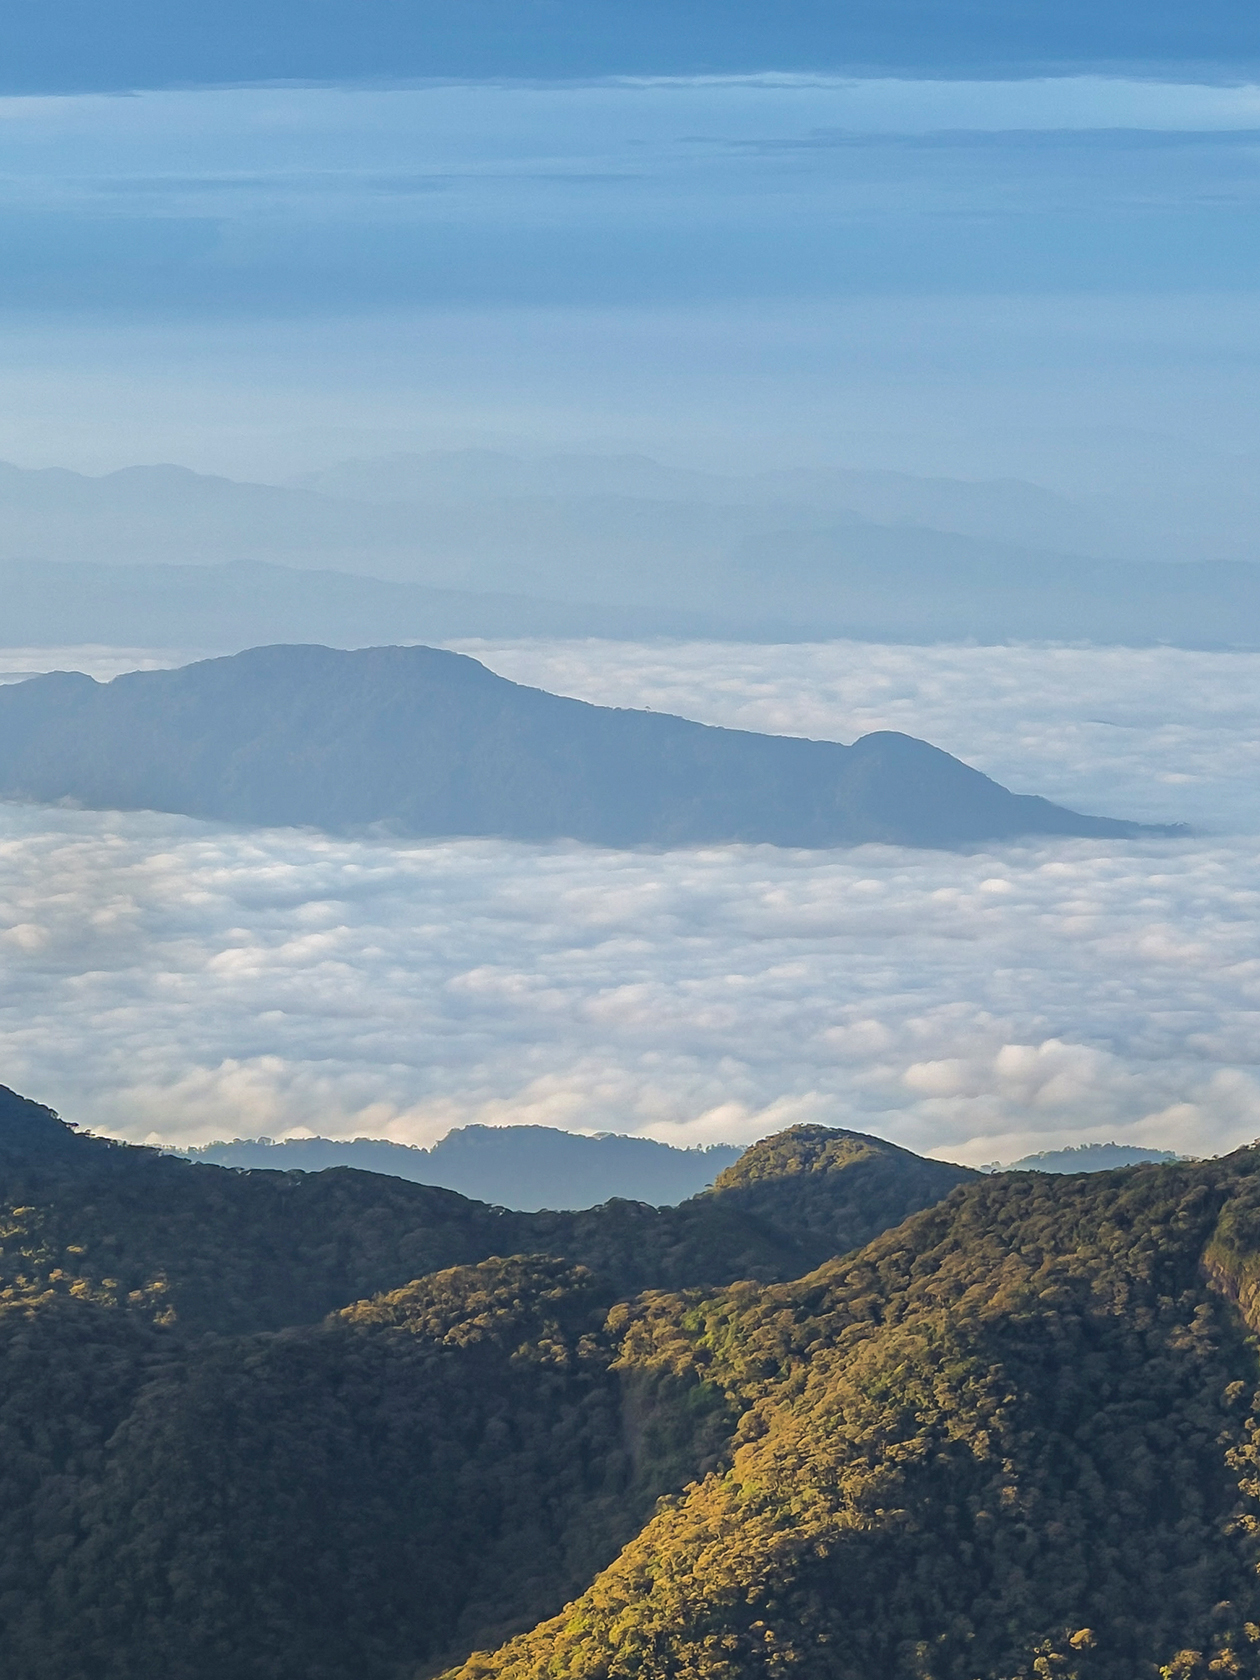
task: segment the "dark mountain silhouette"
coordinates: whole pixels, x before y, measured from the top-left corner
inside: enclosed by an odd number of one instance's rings
[[[149,808],[238,823],[308,825],[345,832],[379,824],[412,836],[492,835],[530,842],[566,838],[606,845],[682,845],[733,842],[819,847],[870,842],[946,846],[1040,834],[1116,837],[1169,831],[1071,812],[1038,797],[1015,795],[941,750],[898,732],[871,733],[851,746],[710,727],[665,714],[599,707],[508,682],[465,656],[424,647],[389,647],[343,652],[315,646],[278,646],[167,671],[136,672],[103,685],[80,673],[53,673],[0,689],[0,796],[38,801],[73,800],[94,808]]]
[[[658,1206],[674,1204],[702,1191],[741,1156],[741,1148],[723,1144],[682,1150],[650,1139],[610,1134],[584,1136],[548,1127],[475,1125],[454,1129],[429,1150],[378,1139],[335,1140],[318,1137],[277,1141],[265,1138],[214,1142],[181,1152],[190,1159],[222,1166],[313,1172],[336,1166],[347,1166],[455,1190],[476,1200],[519,1210],[587,1208],[617,1197]]]

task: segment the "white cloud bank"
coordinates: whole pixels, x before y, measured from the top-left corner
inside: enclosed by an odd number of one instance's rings
[[[86,1123],[132,1137],[185,1141],[297,1128],[428,1141],[457,1123],[531,1121],[582,1129],[624,1129],[682,1141],[744,1140],[801,1117],[872,1129],[912,1146],[978,1160],[1009,1158],[1033,1145],[1110,1136],[1193,1150],[1215,1150],[1260,1132],[1257,1038],[1260,972],[1252,925],[1260,904],[1260,873],[1251,843],[1037,846],[963,857],[880,848],[816,855],[747,847],[658,855],[464,841],[394,848],[277,830],[244,835],[166,817],[6,809],[0,812],[0,913],[4,959],[0,1041],[4,1080]]]
[[[185,1141],[303,1129],[427,1141],[467,1121],[638,1131],[676,1142],[742,1141],[806,1117],[875,1131],[912,1147],[975,1162],[1012,1158],[1033,1148],[1106,1138],[1209,1153],[1260,1134],[1260,889],[1254,759],[1260,658],[1105,650],[636,648],[588,645],[486,650],[495,668],[595,698],[654,704],[743,724],[849,736],[882,723],[915,730],[1027,788],[1119,813],[1221,820],[1219,832],[1182,841],[1041,843],[962,855],[874,847],[822,854],[747,847],[655,854],[467,841],[405,846],[341,841],[294,831],[235,832],[179,818],[0,807],[0,1078],[82,1123],[130,1137]]]

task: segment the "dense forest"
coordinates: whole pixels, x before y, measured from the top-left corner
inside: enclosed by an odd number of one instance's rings
[[[6,1093],[0,1107],[4,1290],[0,1313],[0,1641],[7,1680],[782,1680],[1167,1680],[1260,1675],[1260,1387],[1253,1323],[1260,1308],[1260,1151],[1085,1175],[970,1174],[850,1133],[798,1127],[748,1151],[708,1192],[673,1210],[617,1202],[576,1214],[509,1215],[442,1190],[342,1169],[311,1175],[214,1169],[76,1135],[48,1111]]]
[[[494,1257],[542,1252],[588,1266],[623,1297],[644,1289],[718,1285],[742,1278],[772,1281],[798,1276],[837,1252],[854,1248],[975,1175],[857,1134],[804,1126],[758,1145],[717,1177],[712,1189],[671,1208],[620,1200],[576,1212],[517,1213],[470,1200],[453,1191],[343,1167],[317,1173],[236,1170],[75,1134],[53,1112],[0,1089],[0,1300],[51,1294],[118,1303],[184,1332],[246,1333],[307,1323],[360,1298],[397,1288],[429,1273]],[[778,1193],[784,1178],[799,1186],[800,1219]]]

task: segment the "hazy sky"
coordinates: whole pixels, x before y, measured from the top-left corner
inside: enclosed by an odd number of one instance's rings
[[[656,448],[701,463],[832,461],[1070,479],[1110,462],[1260,448],[1251,394],[1256,368],[1260,92],[1255,85],[1176,79],[1165,66],[1162,80],[1094,74],[977,80],[805,74],[433,83],[399,87],[242,87],[0,99],[0,207],[9,233],[0,256],[0,457],[97,469],[156,458],[265,478],[359,452],[479,439]]]

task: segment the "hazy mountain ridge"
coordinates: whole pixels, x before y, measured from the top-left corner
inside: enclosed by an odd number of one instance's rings
[[[152,563],[128,565],[65,561],[0,561],[0,637],[5,645],[38,647],[85,643],[236,651],[267,641],[320,641],[336,646],[365,645],[402,638],[435,641],[463,637],[712,635],[724,622],[708,616],[433,587],[424,584],[253,561],[233,561],[209,565]],[[738,639],[750,627],[731,620],[725,631]]]
[[[812,847],[875,842],[944,846],[1037,833],[1124,837],[1164,831],[1068,811],[1038,797],[1015,795],[933,746],[893,732],[867,735],[852,746],[715,728],[660,713],[602,708],[511,683],[466,656],[424,647],[366,649],[354,653],[300,646],[265,648],[176,670],[136,672],[102,685],[79,673],[52,673],[0,689],[0,795],[38,801],[72,799],[95,808],[150,808],[240,823],[317,826],[339,832],[380,824],[414,836],[488,835],[536,842],[564,838],[615,846],[745,842]]]
[[[1017,479],[967,480],[917,475],[891,470],[775,468],[736,476],[674,466],[642,454],[599,455],[574,453],[521,456],[501,450],[455,449],[350,460],[297,476],[290,486],[328,497],[378,505],[554,507],[615,502],[627,508],[652,505],[665,509],[733,510],[742,522],[759,516],[781,521],[791,517],[916,527],[1031,548],[1093,553],[1106,548],[1112,535],[1094,513],[1052,490]]]
[[[1148,1163],[1171,1163],[1184,1158],[1171,1151],[1163,1151],[1108,1142],[1068,1146],[1061,1149],[1034,1153],[1009,1164],[1007,1171],[1028,1170],[1063,1174],[1104,1171]]]
[[[228,1167],[315,1172],[340,1165],[451,1189],[473,1199],[524,1211],[548,1208],[585,1208],[615,1197],[668,1206],[702,1191],[721,1173],[728,1197],[739,1185],[739,1174],[732,1170],[744,1152],[743,1147],[720,1144],[684,1149],[643,1138],[610,1134],[586,1136],[545,1127],[472,1125],[455,1129],[429,1149],[366,1137],[344,1140],[316,1137],[275,1140],[267,1138],[224,1140],[171,1151],[193,1161]],[[1168,1164],[1185,1158],[1173,1152],[1111,1142],[1096,1142],[1035,1153],[990,1170],[1093,1174],[1141,1164]],[[791,1200],[793,1224],[807,1223],[811,1188],[785,1163],[775,1164],[784,1179],[775,1192]]]
[[[83,643],[235,651],[270,641],[314,641],[345,647],[402,639],[428,642],[476,637],[701,638],[734,641],[810,642],[832,638],[930,645],[942,641],[1089,641],[1115,645],[1245,649],[1260,645],[1260,567],[1244,561],[1208,561],[1180,564],[1062,560],[1049,569],[1014,568],[1003,558],[906,560],[895,554],[846,559],[840,538],[824,531],[750,540],[741,560],[688,594],[691,605],[671,604],[667,566],[657,598],[598,601],[592,589],[571,599],[436,585],[257,561],[188,564],[0,560],[0,637],[7,646],[61,646]],[[803,583],[775,570],[789,550],[801,559]],[[780,583],[761,587],[761,570]]]
[[[0,462],[1,558],[80,561],[209,563],[246,559],[380,572],[437,586],[512,591],[588,587],[598,599],[635,583],[621,571],[628,561],[652,572],[662,566],[696,570],[699,589],[748,534],[844,525],[857,541],[867,526],[931,545],[945,535],[997,546],[1006,558],[1064,549],[1092,554],[1109,543],[1095,520],[1061,496],[1018,481],[933,480],[889,472],[769,472],[736,478],[665,466],[646,457],[555,456],[532,459],[472,449],[345,463],[282,485],[236,480],[171,465],[134,466],[95,477],[60,468],[24,469]]]
[[[449,1188],[475,1200],[525,1211],[590,1207],[616,1197],[658,1205],[674,1204],[700,1192],[738,1159],[743,1149],[727,1144],[681,1149],[646,1138],[609,1134],[585,1136],[545,1126],[470,1126],[454,1129],[429,1149],[377,1139],[332,1140],[319,1137],[283,1140],[257,1139],[218,1141],[178,1152],[190,1159],[221,1166],[311,1171],[342,1165]]]
[[[136,467],[95,478],[58,469],[26,470],[0,464],[0,634],[13,646],[87,641],[233,648],[274,640],[442,639],[483,635],[700,635],[731,639],[1066,640],[1215,647],[1260,646],[1260,568],[1254,562],[1252,502],[1235,509],[1241,539],[1196,535],[1192,509],[1182,518],[1188,534],[1162,549],[1148,493],[1109,510],[1016,480],[973,482],[872,471],[776,471],[736,478],[666,466],[643,456],[546,456],[532,459],[473,449],[344,463],[287,486],[239,482],[170,466]]]

